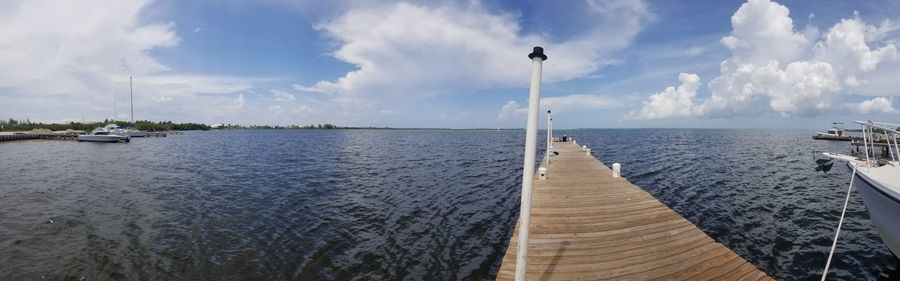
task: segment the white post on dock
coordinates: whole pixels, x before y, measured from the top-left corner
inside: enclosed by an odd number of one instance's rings
[[[532,72],[529,96],[529,107],[526,131],[526,140],[523,170],[522,189],[520,211],[520,229],[518,238],[516,264],[515,277],[515,281],[525,281],[526,277],[527,256],[529,237],[530,217],[533,185],[535,168],[536,146],[536,140],[541,80],[542,62],[548,58],[543,52],[543,48],[539,47],[534,47],[533,52],[527,56],[532,60]]]
[[[549,109],[547,112],[547,132],[546,149],[545,158],[548,164],[550,163],[550,159],[552,148],[551,144],[552,142],[551,136],[552,126],[551,128],[552,124],[551,112]]]

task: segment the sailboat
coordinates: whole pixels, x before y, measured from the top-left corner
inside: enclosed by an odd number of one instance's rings
[[[130,127],[126,129],[125,130],[125,135],[129,137],[146,137],[147,135],[146,133],[134,128],[134,121],[133,98],[133,79],[130,75],[129,79],[130,85],[131,111],[131,120]]]
[[[859,191],[873,223],[885,245],[891,250],[894,255],[900,257],[900,224],[896,221],[900,216],[900,145],[898,145],[897,138],[900,134],[897,130],[900,125],[873,121],[854,121],[863,126],[863,137],[864,155],[853,156],[833,153],[822,153],[826,158],[833,160],[846,161],[849,167],[854,170],[853,187]],[[817,170],[829,171],[833,162],[826,159],[817,160],[819,166]],[[881,147],[883,153],[876,153],[876,146]],[[885,141],[880,141],[878,135],[882,135],[886,137]],[[887,153],[891,157],[886,157]]]

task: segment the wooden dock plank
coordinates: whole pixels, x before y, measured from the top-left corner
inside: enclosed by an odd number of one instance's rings
[[[535,181],[531,222],[527,279],[532,280],[642,280],[655,279],[678,280],[741,280],[772,280],[767,275],[723,245],[715,241],[698,228],[640,188],[623,179],[612,179],[610,169],[594,157],[586,154],[575,143],[554,143],[559,155],[552,157],[550,164],[542,163],[548,170],[548,179]],[[519,229],[517,224],[497,275],[497,280],[513,280],[515,272],[515,264]]]

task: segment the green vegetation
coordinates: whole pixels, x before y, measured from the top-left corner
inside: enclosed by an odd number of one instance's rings
[[[104,120],[103,122],[89,122],[83,123],[79,122],[59,123],[49,123],[33,122],[28,119],[24,120],[16,120],[11,118],[7,120],[0,120],[0,131],[30,131],[36,129],[48,129],[54,131],[73,130],[90,131],[97,127],[102,127],[110,123],[114,123],[121,127],[129,126],[129,122],[123,121]],[[174,123],[170,121],[165,121],[155,122],[142,120],[135,122],[134,127],[139,130],[145,131],[196,130],[209,130],[210,126],[204,124],[190,123]]]
[[[165,121],[155,122],[143,120],[135,121],[134,127],[139,130],[144,131],[170,131],[174,130],[178,131],[195,130],[209,130],[212,128],[206,124],[192,123],[174,123],[170,121]],[[128,122],[117,121],[116,124],[123,127],[128,125]]]
[[[24,120],[7,119],[9,120],[0,120],[0,131],[30,131],[34,129],[47,129],[55,131],[60,131],[69,129],[76,130],[89,131],[95,128],[104,126],[104,123],[86,123],[74,122],[59,124],[49,124],[33,122],[27,119],[23,121]]]
[[[212,125],[211,128],[217,130],[270,130],[295,129],[299,128],[296,126],[282,126],[274,125],[276,126],[266,125],[251,125],[229,124],[219,124],[215,125]]]
[[[303,126],[299,126],[298,129],[327,129],[325,130],[332,129],[377,129],[373,127],[363,128],[365,127],[343,127],[331,124],[325,123],[326,124],[321,124],[311,125],[313,124]]]
[[[210,125],[195,123],[174,123],[170,121],[160,121],[156,122],[145,120],[137,120],[134,125],[136,129],[149,132],[162,131],[215,130],[286,130],[290,129],[299,130],[327,130],[342,129],[393,130],[452,130],[445,128],[402,128],[380,127],[350,127],[331,124],[289,125],[289,126],[222,124]],[[49,123],[33,122],[28,119],[22,120],[16,120],[11,118],[7,120],[0,120],[0,131],[30,131],[36,129],[48,129],[53,131],[78,130],[88,132],[98,127],[102,127],[107,124],[114,123],[120,127],[128,127],[131,122],[123,121],[119,121],[106,119],[101,122],[89,122]],[[466,130],[498,130],[493,128],[476,128]]]

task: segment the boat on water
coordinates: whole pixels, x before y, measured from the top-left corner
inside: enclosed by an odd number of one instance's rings
[[[833,127],[829,129],[825,132],[816,132],[812,139],[823,140],[850,141],[856,139],[856,137],[848,136],[850,135],[845,135],[845,131],[842,127],[843,123],[839,122],[833,122]]]
[[[122,136],[126,136],[130,138],[137,137],[146,137],[148,133],[132,128],[134,127],[120,127],[115,124],[109,124],[104,127],[109,133]]]
[[[130,142],[130,137],[109,132],[111,131],[104,127],[98,127],[93,130],[90,134],[84,135],[78,135],[77,140],[80,142],[111,142],[109,143],[125,141],[126,142]],[[106,126],[109,127],[109,125]]]
[[[827,159],[845,161],[850,168],[854,169],[853,187],[859,191],[873,223],[885,245],[889,248],[894,255],[900,257],[900,224],[897,220],[900,216],[900,146],[898,146],[897,138],[900,134],[897,130],[900,125],[880,122],[866,121],[855,121],[854,123],[863,125],[863,139],[864,152],[854,156],[827,152],[823,154]],[[890,158],[881,153],[875,153],[875,141],[878,135],[885,135],[888,142],[886,146]],[[833,163],[825,159],[820,159],[818,169],[829,170]]]

